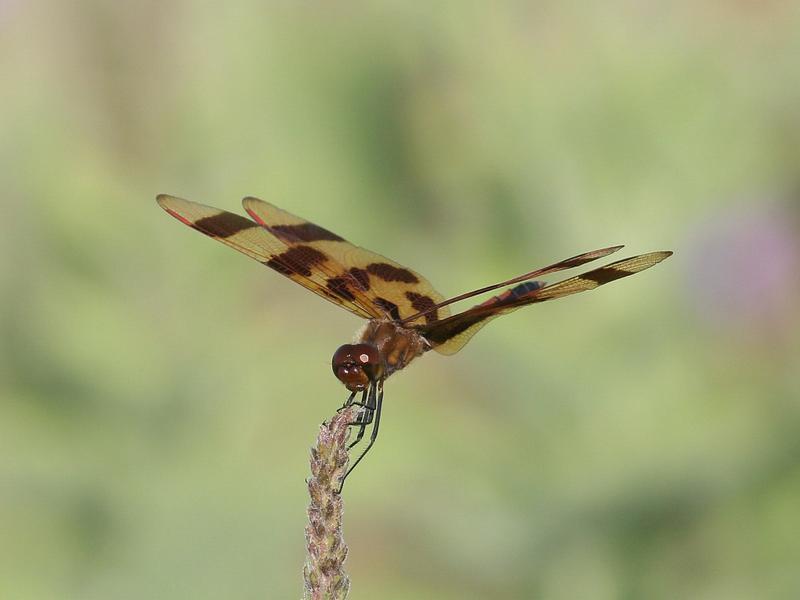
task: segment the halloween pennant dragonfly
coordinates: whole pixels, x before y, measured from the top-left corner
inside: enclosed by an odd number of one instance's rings
[[[552,284],[543,283],[535,278],[579,266],[619,251],[624,246],[614,246],[581,254],[502,282],[446,299],[420,274],[387,258],[352,244],[336,234],[257,198],[246,197],[242,204],[250,218],[168,195],[159,195],[156,200],[165,211],[183,223],[258,261],[329,301],[367,320],[356,336],[355,343],[342,345],[332,357],[332,371],[351,393],[344,406],[352,404],[359,393],[361,410],[355,424],[360,428],[351,448],[361,441],[369,424],[374,423],[367,446],[345,475],[340,485],[375,443],[379,429],[385,380],[429,350],[448,355],[458,352],[480,328],[493,319],[522,307],[587,291],[650,268],[670,256],[670,251],[653,252],[624,259]],[[481,303],[453,316],[449,310],[450,304],[507,286],[513,286]]]

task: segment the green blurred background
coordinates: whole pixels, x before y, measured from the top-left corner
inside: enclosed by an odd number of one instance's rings
[[[676,256],[649,272],[589,294],[515,313],[490,325],[456,357],[429,356],[389,382],[380,442],[347,484],[345,533],[354,598],[741,599],[800,598],[800,12],[796,3],[711,1],[571,3],[343,2],[1,1],[0,6],[0,182],[0,597],[9,599],[296,598],[301,593],[308,451],[319,425],[344,400],[345,391],[330,373],[330,355],[360,325],[359,321],[257,264],[184,227],[160,211],[153,198],[162,191],[238,212],[241,196],[257,195],[422,272],[448,296],[585,251],[617,243],[629,244],[621,255],[672,248]]]

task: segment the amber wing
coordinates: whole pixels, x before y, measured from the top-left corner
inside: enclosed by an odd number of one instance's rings
[[[334,233],[255,198],[246,198],[242,203],[256,222],[236,214],[194,202],[162,194],[157,199],[164,210],[185,224],[251,257],[332,302],[363,318],[383,318],[398,319],[443,300],[422,276],[386,258],[351,244]],[[431,322],[438,316],[435,312],[427,322]],[[438,315],[447,315],[439,310]]]
[[[309,246],[323,253],[332,262],[342,267],[326,281],[326,288],[347,301],[357,300],[361,304],[368,305],[377,318],[388,318],[399,321],[420,311],[428,310],[445,299],[426,279],[418,273],[385,257],[353,244],[326,230],[260,199],[249,197],[243,200],[244,209],[256,222],[290,248]],[[449,309],[434,309],[424,317],[428,323],[449,316]]]
[[[618,251],[625,246],[618,245],[580,254],[572,257],[499,283],[494,284],[470,291],[448,299],[436,305],[430,309],[421,311],[409,317],[403,319],[404,323],[411,323],[425,317],[430,310],[439,310],[448,305],[510,285],[531,280],[537,277],[567,269],[571,269],[606,256]],[[516,289],[522,287],[518,285]]]
[[[540,282],[529,282],[522,283],[487,301],[463,312],[437,322],[416,327],[438,353],[453,354],[459,351],[472,337],[477,331],[494,318],[531,304],[568,296],[577,293],[594,289],[609,282],[632,275],[649,268],[670,256],[673,252],[663,251],[631,257],[550,285],[546,285]]]

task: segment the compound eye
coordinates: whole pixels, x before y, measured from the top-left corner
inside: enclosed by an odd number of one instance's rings
[[[373,366],[378,364],[379,360],[379,356],[377,348],[369,344],[357,344],[352,346],[353,355],[357,363],[363,366],[371,365]]]
[[[332,360],[332,364],[334,371],[339,367],[347,364],[351,364],[355,362],[354,358],[353,345],[347,344],[338,348],[334,354]]]
[[[335,375],[350,391],[359,391],[365,389],[369,383],[381,375],[383,370],[380,366],[380,357],[377,348],[369,344],[349,344],[341,346],[334,354],[332,361],[332,368]]]

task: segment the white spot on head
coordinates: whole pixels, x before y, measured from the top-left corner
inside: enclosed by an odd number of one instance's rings
[[[363,363],[368,363],[369,361],[369,356],[365,353],[361,353],[363,354],[359,355],[359,360]]]

